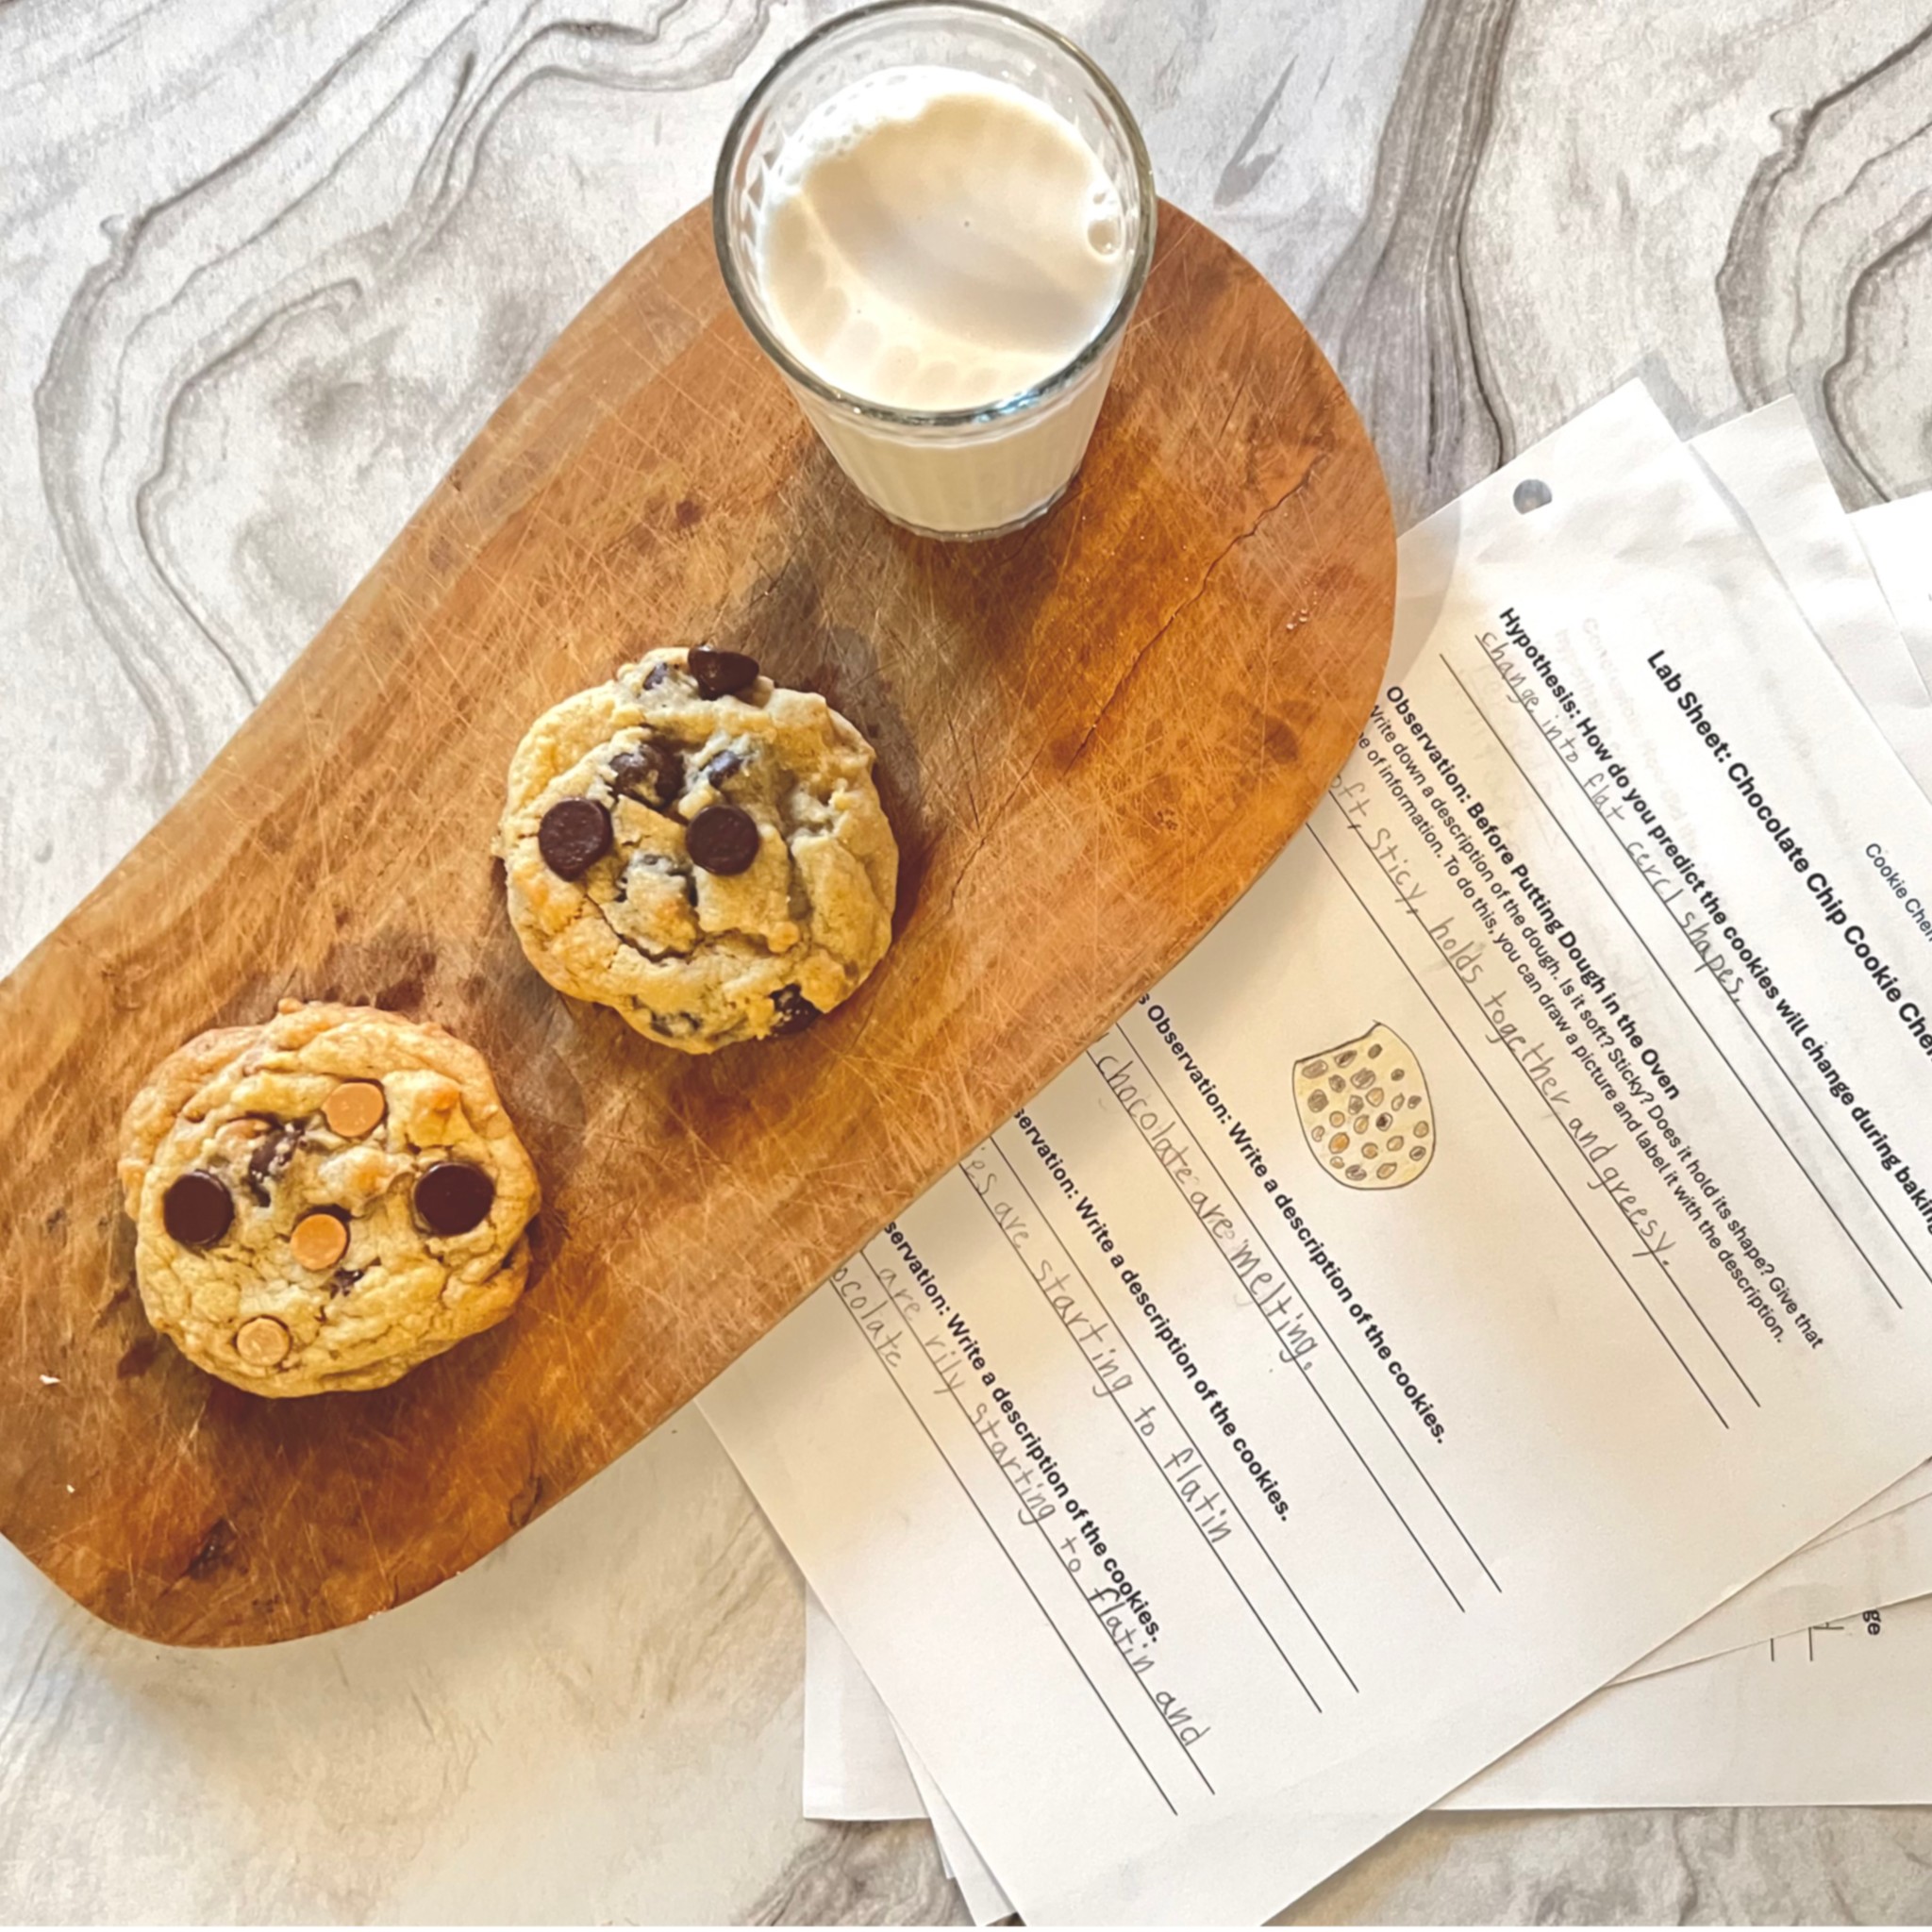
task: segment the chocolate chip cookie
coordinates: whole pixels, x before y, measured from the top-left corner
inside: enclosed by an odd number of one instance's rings
[[[135,1228],[137,1281],[150,1321],[201,1368],[241,1388],[272,1397],[378,1388],[510,1313],[528,1274],[526,1226],[539,1206],[539,1181],[479,1054],[441,1028],[379,1009],[287,1000],[266,1024],[207,1032],[163,1061],[131,1105],[124,1121],[119,1176]]]
[[[898,851],[873,782],[874,753],[858,730],[816,694],[776,687],[742,654],[701,648],[654,650],[604,685],[568,699],[537,720],[516,753],[495,850],[506,863],[509,912],[528,959],[559,991],[611,1007],[645,1036],[691,1054],[801,1030],[852,994],[890,945]]]

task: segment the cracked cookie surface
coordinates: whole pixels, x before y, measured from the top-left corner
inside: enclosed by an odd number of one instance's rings
[[[509,912],[527,958],[561,991],[611,1007],[644,1036],[691,1054],[800,1030],[852,994],[891,944],[898,851],[873,782],[874,752],[859,732],[817,694],[775,686],[738,653],[675,648],[652,651],[604,685],[566,699],[534,723],[514,758],[495,852],[505,861]]]
[[[151,1323],[202,1369],[249,1391],[276,1397],[378,1388],[508,1314],[522,1292],[530,1263],[525,1230],[540,1203],[540,1184],[480,1055],[441,1028],[380,1009],[286,1000],[267,1023],[204,1033],[162,1062],[126,1110],[118,1172],[136,1235],[137,1282]]]

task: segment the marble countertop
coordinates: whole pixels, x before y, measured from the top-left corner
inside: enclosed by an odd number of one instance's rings
[[[626,257],[705,191],[719,134],[755,74],[833,5],[725,0],[0,0],[0,970],[17,963],[171,804],[334,608],[543,346]],[[1687,432],[1795,389],[1851,506],[1932,484],[1932,29],[1922,0],[1429,1],[1035,0],[1109,68],[1142,118],[1164,192],[1243,248],[1311,323],[1373,428],[1405,524],[1636,372]],[[0,1920],[952,1921],[962,1913],[924,1825],[810,1825],[799,1818],[801,1587],[713,1439],[688,1414],[455,1583],[362,1627],[262,1653],[169,1653],[91,1622],[0,1543]],[[1932,1811],[1840,1811],[1424,1819],[1299,1906],[1304,1922],[1925,1920],[1932,1912]]]

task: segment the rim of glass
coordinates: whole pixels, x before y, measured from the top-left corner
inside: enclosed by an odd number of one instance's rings
[[[1139,125],[1112,80],[1074,42],[1047,25],[992,0],[874,0],[821,25],[779,57],[748,94],[727,127],[714,173],[711,210],[714,245],[723,279],[736,311],[761,349],[791,381],[824,401],[869,420],[904,426],[959,427],[998,421],[1053,396],[1091,366],[1119,334],[1137,303],[1150,269],[1158,222],[1158,203],[1151,163]],[[1071,360],[1031,386],[990,404],[931,411],[905,409],[847,391],[810,370],[767,325],[741,280],[729,242],[727,207],[733,167],[751,122],[778,81],[806,55],[858,24],[883,16],[924,11],[971,14],[997,18],[1045,42],[1074,62],[1118,118],[1130,154],[1142,210],[1140,237],[1121,293],[1106,320]]]

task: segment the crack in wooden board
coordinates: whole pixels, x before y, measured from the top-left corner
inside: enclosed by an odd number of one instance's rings
[[[1239,255],[1168,208],[1157,264],[1080,481],[1044,525],[991,545],[935,546],[888,527],[844,484],[728,309],[697,209],[634,258],[546,353],[343,607],[183,801],[0,990],[0,1529],[79,1603],[143,1638],[198,1645],[275,1641],[358,1621],[453,1575],[610,1462],[753,1342],[873,1231],[1062,1067],[1213,923],[1303,821],[1348,751],[1374,698],[1393,621],[1394,538],[1380,472],[1353,408],[1296,319]],[[131,1237],[113,1187],[114,1127],[128,1093],[165,1050],[203,1026],[261,1016],[282,993],[367,1000],[444,1022],[487,1053],[547,1187],[531,1288],[514,1319],[378,1393],[272,1404],[208,1380],[151,1337],[131,1287]],[[691,1061],[548,990],[518,953],[488,848],[510,751],[530,717],[644,646],[705,641],[752,650],[780,680],[820,690],[872,737],[904,858],[895,948],[864,991],[809,1035]]]

